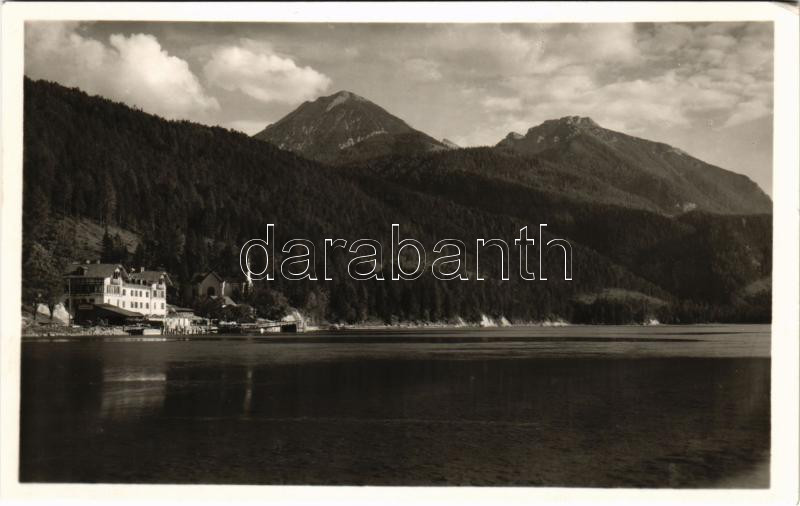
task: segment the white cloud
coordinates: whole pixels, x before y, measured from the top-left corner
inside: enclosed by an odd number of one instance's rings
[[[408,77],[420,81],[438,81],[442,79],[442,74],[437,63],[430,60],[419,58],[412,58],[405,61],[404,64],[405,70],[409,73]]]
[[[135,34],[128,37],[120,34],[110,35],[109,45],[81,34],[79,25],[75,23],[51,22],[28,22],[26,26],[26,49],[25,72],[29,77],[52,80],[68,86],[76,86],[87,92],[104,96],[168,118],[203,118],[208,112],[220,109],[216,99],[206,94],[197,78],[191,71],[187,62],[165,52],[155,37],[145,34]]]
[[[635,26],[629,23],[625,24],[609,24],[599,23],[595,24],[564,25],[562,33],[557,32],[550,49],[565,57],[572,64],[583,62],[614,64],[636,61],[640,56],[640,51],[636,39]]]
[[[545,120],[570,115],[590,116],[603,126],[645,136],[652,129],[675,128],[690,129],[700,124],[712,124],[724,128],[772,115],[771,31],[758,24],[721,23],[689,25],[665,23],[654,25],[638,34],[633,34],[633,25],[621,25],[536,28],[528,33],[529,49],[523,50],[521,41],[510,45],[520,58],[528,62],[528,67],[520,66],[514,71],[509,67],[498,82],[503,92],[480,101],[485,115],[484,123],[461,139],[464,144],[492,144],[511,131],[523,131]],[[638,48],[630,44],[638,39]]]
[[[535,24],[517,25],[481,24],[447,25],[424,36],[408,41],[408,50],[416,52],[424,51],[427,59],[439,62],[442,70],[448,70],[467,79],[478,76],[492,78],[554,73],[567,66],[582,64],[590,65],[632,63],[640,58],[634,24],[587,24],[567,23],[563,24]]]
[[[522,100],[518,97],[497,97],[491,96],[484,99],[482,103],[486,109],[494,111],[518,111],[522,106]]]
[[[243,39],[241,45],[224,46],[214,50],[209,61],[204,65],[203,72],[208,82],[228,91],[240,91],[262,102],[295,103],[315,97],[327,90],[331,83],[331,79],[310,67],[299,67],[292,59],[277,55],[266,45]]]
[[[768,116],[772,114],[772,107],[768,105],[761,99],[755,99],[739,104],[734,113],[728,118],[723,127],[729,127],[741,124],[750,121]]]

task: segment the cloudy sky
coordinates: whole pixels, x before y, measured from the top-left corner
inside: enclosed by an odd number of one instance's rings
[[[485,24],[320,24],[96,22],[86,23],[29,22],[26,26],[25,74],[80,88],[170,118],[181,118],[255,133],[307,100],[345,89],[364,96],[428,134],[466,146],[493,145],[511,131],[523,132],[547,119],[571,115],[590,116],[602,126],[674,145],[701,159],[750,176],[771,195],[773,40],[771,23],[547,24],[507,25]]]

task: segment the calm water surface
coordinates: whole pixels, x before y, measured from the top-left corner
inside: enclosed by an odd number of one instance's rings
[[[20,480],[44,482],[438,485],[505,485],[643,487],[767,487],[770,438],[770,326],[706,326],[514,328],[336,332],[262,338],[218,337],[178,341],[136,341],[124,338],[58,339],[22,343]]]

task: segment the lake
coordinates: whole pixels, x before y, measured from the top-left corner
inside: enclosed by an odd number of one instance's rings
[[[181,340],[134,340],[122,337],[53,339],[22,342],[20,480],[27,482],[541,486],[602,487],[769,487],[770,434],[770,327],[766,325],[699,325],[695,326],[587,326],[462,329],[364,330],[246,338],[213,336]]]

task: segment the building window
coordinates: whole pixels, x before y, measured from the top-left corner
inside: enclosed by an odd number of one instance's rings
[[[147,309],[149,309],[149,303],[145,303],[146,310]]]
[[[165,308],[164,305],[165,307],[164,303],[161,303],[161,309],[163,310]]]
[[[103,281],[85,280],[78,279],[70,282],[70,293],[78,295],[84,295],[95,294],[104,292]]]
[[[122,295],[126,295],[126,289],[123,288],[122,291]]]

